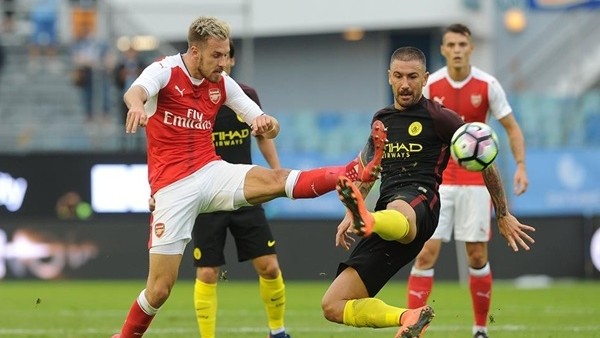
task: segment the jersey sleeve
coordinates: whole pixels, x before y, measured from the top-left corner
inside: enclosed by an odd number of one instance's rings
[[[458,128],[465,123],[459,115],[455,112],[449,109],[445,108],[441,108],[441,114],[438,115],[439,117],[438,123],[436,123],[436,127],[437,133],[442,141],[447,144],[450,144],[452,137]]]
[[[226,98],[224,104],[230,108],[249,125],[251,125],[255,118],[263,114],[265,114],[256,102],[249,98],[239,85],[233,79],[226,75],[224,77],[225,82]]]
[[[499,120],[512,113],[512,109],[506,97],[506,95],[502,87],[498,81],[494,77],[488,84],[488,92],[490,111],[491,115],[496,119]]]
[[[154,62],[144,69],[138,78],[132,83],[131,87],[138,85],[145,89],[149,99],[150,98],[156,96],[160,90],[166,86],[170,78],[171,72],[170,68],[165,66],[159,62]]]

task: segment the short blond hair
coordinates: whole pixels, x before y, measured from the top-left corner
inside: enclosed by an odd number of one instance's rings
[[[193,21],[189,28],[188,35],[188,45],[190,46],[204,42],[210,37],[222,40],[230,39],[231,31],[229,24],[219,19],[214,17],[202,16]]]

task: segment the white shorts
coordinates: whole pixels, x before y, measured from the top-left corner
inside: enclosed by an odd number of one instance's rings
[[[215,161],[208,164],[194,173],[157,191],[154,196],[156,207],[151,216],[151,230],[149,248],[164,246],[180,241],[186,244],[191,240],[191,236],[196,216],[200,213],[207,213],[217,211],[231,211],[249,205],[244,196],[243,188],[247,172],[255,165],[233,164],[223,161]],[[166,251],[157,249],[150,252],[173,254],[172,248]]]
[[[440,215],[437,228],[431,238],[436,239],[440,239],[446,242],[450,242],[452,235],[452,231],[454,228],[454,236],[456,240],[468,242],[488,242],[490,238],[491,208],[491,198],[485,186],[463,185],[444,185],[442,184],[439,189],[441,206],[440,211]]]

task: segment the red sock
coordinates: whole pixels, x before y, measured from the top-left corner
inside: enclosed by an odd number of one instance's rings
[[[343,175],[351,179],[355,179],[359,176],[357,176],[355,167],[357,162],[354,160],[345,166],[324,167],[300,172],[292,193],[293,198],[312,198],[320,196],[335,189],[337,183],[338,177]]]
[[[487,317],[488,317],[491,300],[492,282],[492,276],[491,272],[483,276],[475,276],[471,274],[469,281],[473,307],[475,323],[476,326],[487,326]]]
[[[411,274],[408,279],[408,308],[412,309],[420,307],[426,305],[427,301],[432,289],[433,285],[434,278],[431,276],[416,276]]]
[[[148,328],[151,322],[154,317],[147,314],[142,310],[138,303],[137,298],[132,305],[128,314],[125,322],[121,330],[120,338],[138,338],[142,336]]]

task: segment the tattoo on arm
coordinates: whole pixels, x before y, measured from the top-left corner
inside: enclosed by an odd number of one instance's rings
[[[488,190],[490,194],[497,218],[505,217],[508,213],[506,196],[500,175],[495,165],[492,165],[486,169],[482,172],[485,183]]]

